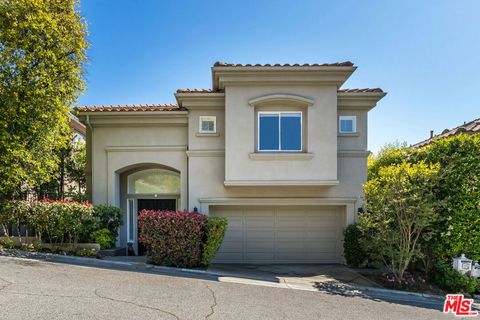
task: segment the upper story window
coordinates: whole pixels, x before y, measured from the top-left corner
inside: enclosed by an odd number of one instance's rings
[[[216,116],[200,116],[199,121],[199,132],[202,133],[216,133]]]
[[[258,112],[258,150],[263,152],[267,151],[274,152],[285,152],[302,151],[302,112],[279,112],[270,111],[266,112]]]
[[[339,119],[339,132],[342,133],[355,133],[356,131],[356,116],[340,116]]]

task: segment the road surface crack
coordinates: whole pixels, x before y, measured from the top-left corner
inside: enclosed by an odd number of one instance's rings
[[[0,280],[6,283],[6,284],[0,286],[0,291],[1,291],[14,284],[13,282],[6,280],[2,278],[0,278]]]
[[[154,310],[167,314],[173,317],[178,320],[181,320],[180,317],[173,313],[169,311],[158,308],[140,304],[130,301],[117,299],[101,295],[98,291],[100,290],[95,288],[94,293],[95,295],[100,298],[116,302],[130,304],[138,307],[147,309]]]
[[[210,307],[210,313],[205,316],[205,319],[207,319],[212,316],[215,312],[214,308],[217,306],[217,299],[214,291],[205,283],[206,288],[209,290],[212,296],[213,302]]]

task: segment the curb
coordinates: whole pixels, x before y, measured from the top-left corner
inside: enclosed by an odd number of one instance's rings
[[[7,254],[3,254],[0,250],[0,256],[19,259],[24,259],[43,260],[49,262],[71,263],[86,266],[98,266],[109,267],[119,266],[141,268],[150,270],[150,269],[167,271],[172,272],[179,272],[217,276],[221,276],[222,274],[206,270],[197,269],[179,268],[164,266],[149,265],[144,263],[134,262],[127,262],[107,260],[96,258],[92,258],[72,256],[48,253],[35,252],[16,250],[16,252],[20,253],[20,256]]]
[[[147,264],[136,262],[127,262],[106,260],[91,258],[61,255],[48,253],[31,252],[16,250],[21,256],[5,254],[0,251],[0,256],[21,259],[43,260],[48,262],[71,263],[85,266],[102,267],[134,267],[135,269],[156,270],[173,273],[178,272],[204,275],[242,278],[242,276],[226,272],[216,272],[205,270],[197,269],[179,268],[163,266],[145,265]],[[409,298],[409,300],[415,300],[414,296],[427,299],[431,299],[443,302],[446,297],[437,295],[414,292],[403,291],[381,288],[376,288],[351,284],[347,283],[351,288],[352,291],[362,291],[366,293],[375,293],[382,297],[388,297]],[[473,302],[475,308],[480,309],[480,303]],[[289,288],[297,290],[305,290],[298,288]],[[321,292],[318,289],[314,292]]]

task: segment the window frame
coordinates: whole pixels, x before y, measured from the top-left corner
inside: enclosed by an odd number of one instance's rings
[[[257,111],[257,151],[260,153],[266,152],[277,153],[298,153],[303,152],[303,111],[296,110],[290,111],[284,110],[286,111]],[[281,113],[291,113],[300,114],[300,149],[296,150],[281,150]],[[262,114],[274,114],[278,115],[279,121],[279,150],[265,150],[260,148],[260,118]]]
[[[200,116],[199,119],[199,133],[212,134],[217,133],[216,116]],[[213,126],[214,124],[213,131],[203,130],[202,127],[202,122],[205,121],[212,121],[213,119]]]
[[[136,199],[132,198],[127,198],[127,218],[126,225],[127,233],[126,231],[127,238],[127,242],[135,243],[136,223],[136,213],[135,215],[136,209]]]
[[[339,116],[338,127],[338,132],[341,133],[350,134],[357,133],[357,127],[356,123],[357,117],[355,116]],[[343,131],[341,127],[341,121],[344,120],[351,120],[352,122],[352,131]]]

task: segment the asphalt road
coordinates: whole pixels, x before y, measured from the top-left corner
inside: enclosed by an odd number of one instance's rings
[[[227,319],[411,319],[441,319],[447,317],[437,310],[356,297],[348,297],[334,294],[221,282],[212,277],[183,274],[162,275],[139,272],[112,270],[5,257],[0,257],[0,319],[63,319]]]

